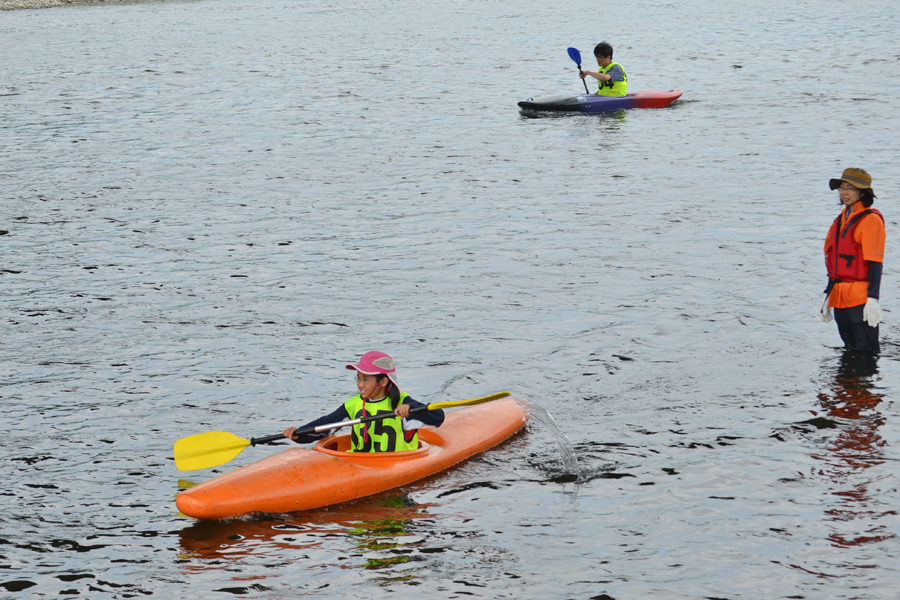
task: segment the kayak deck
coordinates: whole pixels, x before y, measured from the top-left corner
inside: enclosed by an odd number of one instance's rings
[[[582,94],[574,96],[558,96],[540,99],[529,99],[518,103],[519,107],[525,110],[544,111],[594,113],[639,108],[662,108],[670,105],[684,93],[680,90],[662,91],[648,91],[635,92],[619,97],[599,96],[595,94]]]
[[[230,518],[253,512],[282,513],[311,509],[349,501],[409,483],[441,471],[500,443],[524,427],[528,418],[514,396],[448,413],[440,429],[419,429],[420,447],[415,451],[392,453],[349,453],[350,435],[330,436],[318,442],[314,449],[292,448],[275,454],[179,493],[176,503],[179,510],[188,516],[209,520]]]

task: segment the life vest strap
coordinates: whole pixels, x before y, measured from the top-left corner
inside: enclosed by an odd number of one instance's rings
[[[852,262],[856,257],[855,255],[839,254],[839,257],[845,260],[846,260],[846,266],[849,267],[851,266]]]
[[[867,209],[860,212],[855,215],[847,221],[843,229],[840,237],[845,237],[851,227],[856,223],[862,218],[867,215],[872,213],[872,209]]]

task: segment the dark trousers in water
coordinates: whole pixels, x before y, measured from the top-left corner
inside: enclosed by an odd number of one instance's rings
[[[845,349],[850,350],[875,354],[879,353],[879,327],[870,327],[863,319],[863,310],[865,305],[859,305],[854,307],[834,309],[834,318],[837,324],[840,335],[845,344]]]

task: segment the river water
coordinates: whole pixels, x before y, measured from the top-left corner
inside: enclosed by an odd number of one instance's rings
[[[895,324],[900,124],[900,17],[891,1],[713,2],[706,0],[588,3],[379,0],[363,3],[286,0],[197,0],[72,5],[52,10],[0,12],[0,419],[4,440],[0,454],[0,597],[179,598],[401,597],[570,598],[896,598],[900,583],[898,495],[900,352]],[[356,390],[343,365],[371,348],[387,351],[398,361],[401,387],[422,401],[445,401],[509,390],[550,413],[562,432],[555,435],[545,417],[499,447],[429,480],[343,507],[245,522],[200,523],[176,513],[178,490],[278,450],[251,447],[229,466],[184,475],[175,469],[171,447],[182,436],[216,429],[259,437],[328,413]],[[851,165],[870,171],[889,233],[882,291],[882,354],[876,362],[842,356],[836,328],[816,317],[825,278],[820,245],[838,204],[826,181]],[[583,90],[565,48],[578,46],[587,60],[601,38],[612,42],[632,89],[683,89],[683,98],[669,109],[543,118],[518,112],[516,100]]]

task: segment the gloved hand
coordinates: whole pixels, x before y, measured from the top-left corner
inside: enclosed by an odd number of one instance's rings
[[[882,319],[881,311],[877,299],[869,297],[863,309],[863,319],[869,326],[874,327],[878,326]]]
[[[832,311],[830,307],[828,302],[829,298],[829,294],[827,292],[824,296],[823,302],[820,311],[820,315],[823,322],[827,323],[832,321],[833,319]]]

